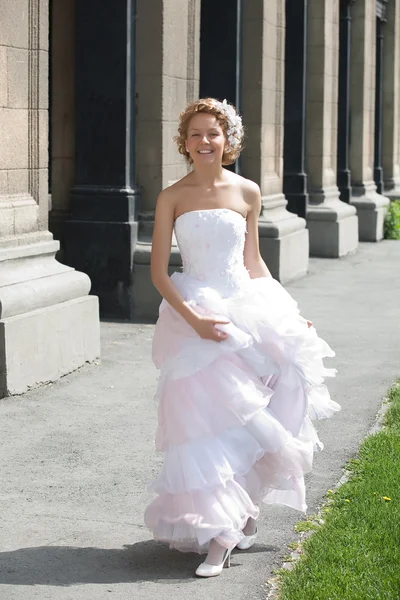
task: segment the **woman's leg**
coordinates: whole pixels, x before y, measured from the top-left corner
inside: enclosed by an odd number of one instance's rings
[[[247,522],[246,525],[243,530],[244,535],[249,536],[253,535],[256,533],[257,529],[257,524],[256,520],[250,517]]]
[[[210,545],[208,553],[206,558],[204,562],[208,564],[217,566],[221,564],[224,557],[226,553],[226,548],[221,545],[217,543],[215,539],[211,539]]]

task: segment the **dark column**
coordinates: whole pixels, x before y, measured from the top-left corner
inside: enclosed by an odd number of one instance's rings
[[[342,201],[349,202],[351,197],[351,172],[349,168],[350,124],[350,83],[351,35],[351,5],[354,0],[341,0],[340,5],[339,53],[339,82],[338,105],[338,143],[337,166],[337,184],[340,191],[340,198]]]
[[[134,0],[121,0],[117,2],[99,2],[95,0],[79,0],[76,4],[76,150],[75,183],[71,195],[71,213],[66,225],[65,262],[90,275],[93,293],[99,296],[102,316],[130,318],[135,314],[132,299],[133,273],[133,255],[136,241],[139,191],[135,185],[134,158],[134,91],[135,11]]]
[[[284,168],[283,191],[288,201],[287,209],[292,212],[304,218],[306,214],[308,198],[307,189],[307,176],[304,169],[305,157],[306,91],[306,56],[307,34],[307,0],[286,0],[285,76],[284,140]]]
[[[240,84],[238,80],[239,73],[237,63],[240,41],[240,24],[241,0],[202,0],[201,5],[200,68],[200,97],[212,96],[221,100],[225,98],[240,109],[240,100],[239,96]]]
[[[201,5],[200,63],[200,97],[214,97],[221,100],[225,99],[235,105],[240,112],[241,100],[240,96],[241,82],[241,30],[242,0],[202,0]],[[233,165],[232,170],[238,171],[238,161]]]
[[[383,63],[384,51],[383,53],[384,37],[384,27],[386,15],[386,2],[378,1],[377,6],[376,41],[376,77],[375,100],[375,134],[374,157],[374,178],[378,193],[382,195],[384,188],[384,180],[382,162],[382,139],[383,117],[383,81],[384,74]]]

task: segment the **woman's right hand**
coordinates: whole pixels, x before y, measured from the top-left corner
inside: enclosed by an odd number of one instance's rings
[[[193,328],[198,334],[202,339],[208,339],[213,341],[220,342],[224,340],[228,337],[228,334],[223,331],[219,330],[215,325],[222,324],[228,324],[231,322],[224,319],[217,319],[213,317],[205,316],[199,316],[190,324]]]

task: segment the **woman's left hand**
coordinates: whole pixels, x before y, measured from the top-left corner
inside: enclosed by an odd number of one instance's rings
[[[309,328],[311,328],[313,324],[311,321],[307,320],[308,329]]]

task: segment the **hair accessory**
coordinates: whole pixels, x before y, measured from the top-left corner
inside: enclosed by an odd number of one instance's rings
[[[243,135],[243,128],[242,121],[241,117],[237,114],[233,106],[229,104],[225,98],[223,102],[217,101],[216,103],[218,108],[223,115],[227,118],[229,127],[226,133],[227,135],[228,142],[232,149],[236,149],[240,146]]]

